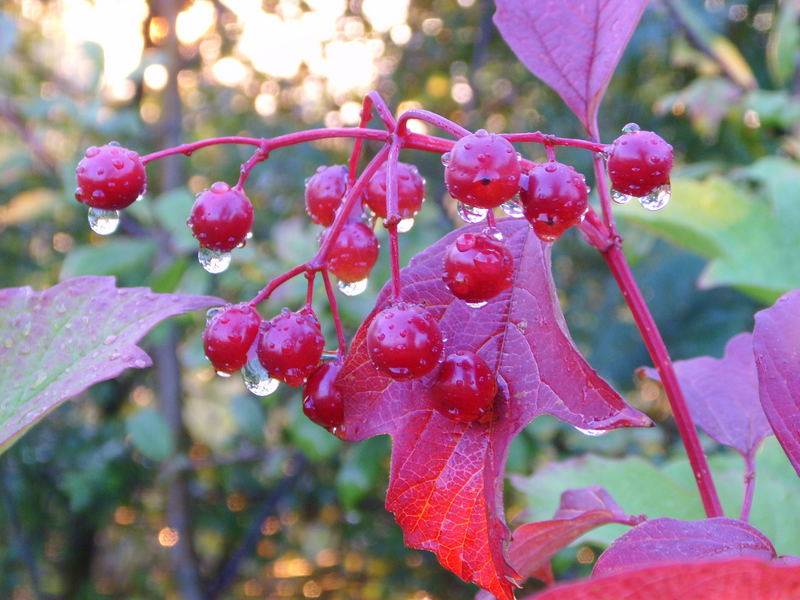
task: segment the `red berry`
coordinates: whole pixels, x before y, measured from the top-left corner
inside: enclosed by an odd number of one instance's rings
[[[285,308],[284,311],[263,325],[257,351],[259,360],[272,378],[282,381],[291,386],[300,386],[319,363],[324,347],[324,340],[317,317],[309,309],[294,313]]]
[[[205,354],[218,372],[231,373],[239,370],[246,364],[248,351],[256,339],[262,319],[256,310],[248,304],[244,303],[223,308],[208,322],[203,335],[203,339]]]
[[[398,303],[378,313],[369,325],[367,336],[367,347],[370,358],[376,367],[395,380],[406,380],[420,377],[432,371],[439,363],[443,347],[442,335],[436,320],[422,306],[406,303]]]
[[[424,200],[424,182],[415,165],[398,162],[396,171],[398,183],[398,209],[401,219],[412,218],[419,211]],[[387,218],[387,173],[388,167],[385,162],[375,173],[370,180],[364,196],[364,202],[378,217]]]
[[[458,140],[449,154],[445,170],[445,182],[449,192],[453,197],[468,205],[488,209],[497,207],[513,197],[518,192],[521,169],[517,153],[512,145],[503,137],[480,130]]]
[[[673,162],[673,147],[654,132],[636,130],[625,133],[614,141],[609,154],[608,171],[614,191],[637,197],[644,197],[655,189],[670,182],[670,174]]]
[[[505,244],[484,233],[477,234],[463,233],[445,250],[443,280],[454,296],[470,303],[484,302],[496,296],[503,291],[511,287],[514,267],[513,256]]]
[[[307,180],[305,190],[305,202],[306,210],[314,223],[327,227],[333,223],[336,212],[345,194],[347,186],[347,168],[343,165],[336,165],[319,167],[314,175]]]
[[[490,417],[493,403],[498,388],[495,377],[484,360],[472,351],[460,351],[448,355],[442,364],[436,381],[432,389],[436,408],[451,419],[462,422],[484,421]]]
[[[309,375],[303,390],[303,411],[309,419],[321,426],[330,429],[340,426],[344,420],[344,407],[342,393],[335,387],[335,381],[341,368],[341,363],[337,361],[330,361],[322,364]]]
[[[198,195],[194,204],[187,222],[201,247],[224,252],[228,252],[240,245],[246,238],[252,227],[254,208],[245,194],[223,182],[216,182],[208,189]]]
[[[525,216],[532,226],[537,236],[544,241],[555,241],[569,228],[580,222],[588,207],[588,193],[584,178],[570,166],[552,161],[535,165],[528,173],[526,186],[524,179],[520,191],[520,197]]]
[[[379,250],[379,243],[372,230],[363,223],[359,222],[349,222],[344,225],[330,249],[328,261],[328,269],[339,279],[347,283],[353,283],[366,279],[377,261]]]
[[[144,166],[138,154],[113,142],[100,147],[92,146],[86,150],[84,157],[76,167],[77,187],[75,194],[76,200],[94,208],[108,210],[120,210],[126,208],[146,191],[146,174]]]

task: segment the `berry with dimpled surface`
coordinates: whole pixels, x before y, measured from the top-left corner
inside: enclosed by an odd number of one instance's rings
[[[248,351],[256,339],[262,319],[256,310],[248,304],[244,303],[223,308],[214,315],[207,325],[203,334],[203,339],[205,354],[218,372],[229,374],[239,370],[246,364]]]
[[[339,279],[347,283],[353,283],[361,281],[368,277],[377,260],[379,252],[379,243],[373,231],[362,222],[353,221],[345,224],[331,246],[328,257],[328,269]]]
[[[311,310],[307,309],[294,313],[285,308],[281,313],[263,325],[257,349],[258,359],[271,377],[295,387],[302,385],[320,361],[324,346],[324,338],[321,332],[319,321]]]
[[[398,162],[396,173],[398,184],[398,212],[402,220],[412,218],[419,211],[424,200],[424,182],[415,165]],[[387,163],[384,163],[374,174],[370,180],[364,195],[364,202],[378,217],[387,218]]]
[[[520,190],[520,197],[525,216],[532,226],[537,236],[544,241],[552,242],[559,238],[566,230],[580,222],[588,208],[588,193],[584,178],[570,166],[554,161],[535,165],[523,180]]]
[[[322,364],[309,375],[303,390],[303,411],[310,420],[327,429],[332,429],[340,426],[344,420],[344,404],[342,394],[335,385],[336,378],[341,368],[341,363],[337,361],[329,361]]]
[[[454,296],[470,303],[486,302],[512,286],[514,263],[512,254],[505,244],[485,233],[463,233],[445,250],[443,280]]]
[[[497,391],[497,385],[495,377],[486,363],[480,356],[470,351],[460,351],[449,354],[442,364],[432,391],[436,408],[451,419],[462,422],[485,421],[491,416],[491,411]]]
[[[614,190],[635,197],[643,197],[662,185],[669,185],[673,159],[673,147],[656,134],[649,131],[632,130],[617,138],[612,145],[609,153],[608,172]]]
[[[75,194],[77,200],[93,208],[108,210],[120,210],[126,208],[145,193],[147,177],[144,166],[138,154],[113,142],[99,147],[93,146],[87,149],[83,158],[76,167],[77,187]]]
[[[252,229],[254,213],[252,204],[242,191],[223,182],[216,182],[208,189],[198,195],[194,204],[187,222],[201,247],[222,252],[229,252],[244,242]]]
[[[305,202],[306,210],[314,223],[327,227],[333,223],[335,216],[347,189],[347,168],[341,164],[332,166],[322,166],[317,169],[316,173],[307,180],[305,191]]]

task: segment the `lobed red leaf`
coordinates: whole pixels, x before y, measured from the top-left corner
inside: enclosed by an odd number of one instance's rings
[[[497,0],[494,21],[504,39],[525,66],[558,93],[591,134],[595,134],[597,111],[610,79],[649,0]]]
[[[437,371],[416,380],[397,382],[381,374],[369,360],[365,341],[367,329],[375,314],[389,304],[389,287],[384,288],[373,311],[356,334],[337,383],[345,393],[345,421],[338,435],[353,441],[384,433],[393,436],[391,471],[386,503],[403,529],[407,545],[434,551],[444,567],[488,590],[502,600],[513,598],[511,581],[518,576],[502,552],[509,534],[503,516],[503,473],[509,445],[514,436],[537,416],[547,412],[581,429],[606,430],[619,427],[650,425],[649,419],[629,406],[581,357],[568,334],[550,272],[550,245],[539,241],[525,222],[506,220],[498,224],[515,259],[514,286],[477,310],[454,298],[441,280],[443,255],[448,245],[464,231],[480,232],[479,225],[454,231],[413,259],[401,273],[402,301],[424,304],[437,320],[446,339],[446,351],[472,350],[483,358],[496,375],[500,392],[495,402],[493,418],[487,423],[453,421],[436,410],[430,389]]]
[[[783,296],[771,307],[756,313],[753,337],[753,348],[758,376],[758,384],[762,406],[771,426],[794,468],[800,476],[800,318],[800,290],[795,290]]]

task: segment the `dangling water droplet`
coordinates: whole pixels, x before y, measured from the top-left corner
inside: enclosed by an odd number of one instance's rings
[[[451,159],[451,154],[450,152],[446,152],[441,155],[441,162],[444,166],[448,165]]]
[[[400,220],[397,225],[397,229],[398,233],[406,233],[412,229],[415,221],[413,217],[412,218],[408,218]]]
[[[618,204],[625,204],[629,202],[633,197],[623,192],[611,189],[611,197],[614,202]]]
[[[506,215],[513,218],[522,218],[524,215],[522,207],[520,204],[513,200],[508,200],[502,204],[501,208]]]
[[[640,131],[640,127],[638,124],[631,122],[632,123],[627,123],[622,129],[623,134],[624,133],[634,133]]]
[[[222,371],[217,370],[216,373],[219,377],[226,378],[230,378],[232,374]]]
[[[488,213],[488,209],[481,208],[467,205],[459,201],[458,204],[458,213],[462,220],[468,223],[478,223],[483,221]]]
[[[475,302],[473,303],[469,302],[465,302],[465,304],[471,308],[478,309],[483,307],[487,305],[489,301],[482,301],[480,302]]]
[[[575,427],[576,430],[584,435],[592,437],[598,437],[603,435],[607,433],[607,430],[584,429],[583,428]]]
[[[671,187],[668,183],[657,188],[645,196],[641,197],[638,199],[642,207],[650,211],[657,211],[665,207],[669,202],[671,198]]]
[[[100,235],[109,235],[115,232],[119,225],[120,220],[119,215],[119,211],[113,210],[100,209],[92,207],[88,213],[88,220],[91,230]]]
[[[255,395],[263,397],[270,395],[276,391],[280,384],[279,380],[270,377],[268,372],[258,360],[257,356],[252,356],[241,370],[243,380],[248,390]]]
[[[342,293],[347,296],[355,296],[359,295],[365,291],[369,280],[366,278],[356,282],[350,282],[338,281],[337,286]]]
[[[231,260],[231,256],[230,252],[219,251],[203,247],[198,250],[198,260],[202,267],[208,272],[214,274],[222,273],[229,267]]]

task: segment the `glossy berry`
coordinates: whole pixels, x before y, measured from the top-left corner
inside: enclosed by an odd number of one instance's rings
[[[367,333],[367,347],[370,358],[376,367],[394,380],[406,380],[423,376],[433,370],[439,363],[443,347],[442,335],[435,318],[421,306],[407,303],[398,303],[378,313],[369,325]]]
[[[147,177],[143,163],[136,152],[126,149],[113,142],[100,147],[93,146],[87,149],[83,158],[76,167],[77,185],[75,196],[77,200],[93,208],[108,210],[120,210],[126,208],[145,193]]]
[[[445,182],[449,192],[453,197],[468,205],[488,209],[497,207],[513,197],[518,192],[521,168],[517,153],[511,143],[500,136],[480,130],[458,140],[446,159]]]
[[[308,418],[319,425],[328,429],[339,427],[344,419],[344,404],[342,395],[335,385],[335,381],[341,368],[341,363],[337,361],[332,361],[323,363],[310,374],[303,389],[303,411]]]
[[[352,283],[364,280],[368,277],[377,260],[379,252],[379,243],[372,230],[361,222],[350,222],[345,224],[330,249],[328,261],[328,268],[338,279],[347,283]]]
[[[584,178],[570,166],[552,161],[536,165],[527,173],[527,185],[524,179],[520,190],[520,197],[525,216],[532,226],[537,236],[544,241],[555,241],[569,228],[580,222],[588,207],[588,193]]]
[[[398,183],[398,209],[401,219],[412,218],[419,211],[424,200],[424,181],[414,165],[398,162],[396,171]],[[388,165],[384,163],[371,178],[364,195],[364,202],[378,217],[387,218],[387,175]]]
[[[495,377],[484,360],[472,351],[460,351],[448,355],[442,364],[432,391],[436,408],[451,419],[462,422],[485,421],[490,417],[493,404],[497,391],[497,386]]]
[[[229,252],[244,242],[253,225],[253,207],[245,194],[223,182],[216,182],[208,189],[198,195],[194,204],[187,222],[201,247],[223,252]]]
[[[218,372],[229,374],[242,368],[247,361],[247,355],[248,351],[256,339],[262,319],[256,310],[248,304],[244,303],[223,308],[213,316],[207,325],[203,334],[203,341],[205,354]]]
[[[670,182],[670,174],[673,163],[673,147],[654,132],[634,130],[624,134],[615,140],[609,153],[608,172],[614,190],[634,197],[644,197],[655,189]]]
[[[333,223],[337,210],[345,194],[347,186],[347,168],[342,165],[320,166],[314,175],[307,180],[305,190],[305,204],[307,212],[314,223],[327,227]]]
[[[485,233],[463,233],[445,250],[443,278],[444,283],[456,297],[471,303],[483,302],[493,298],[503,291],[511,287],[514,267],[513,257],[506,244],[493,238]]]
[[[293,313],[284,308],[284,311],[263,325],[257,349],[258,358],[271,377],[295,387],[302,385],[311,372],[316,368],[320,361],[324,346],[324,340],[317,317],[309,309]]]

